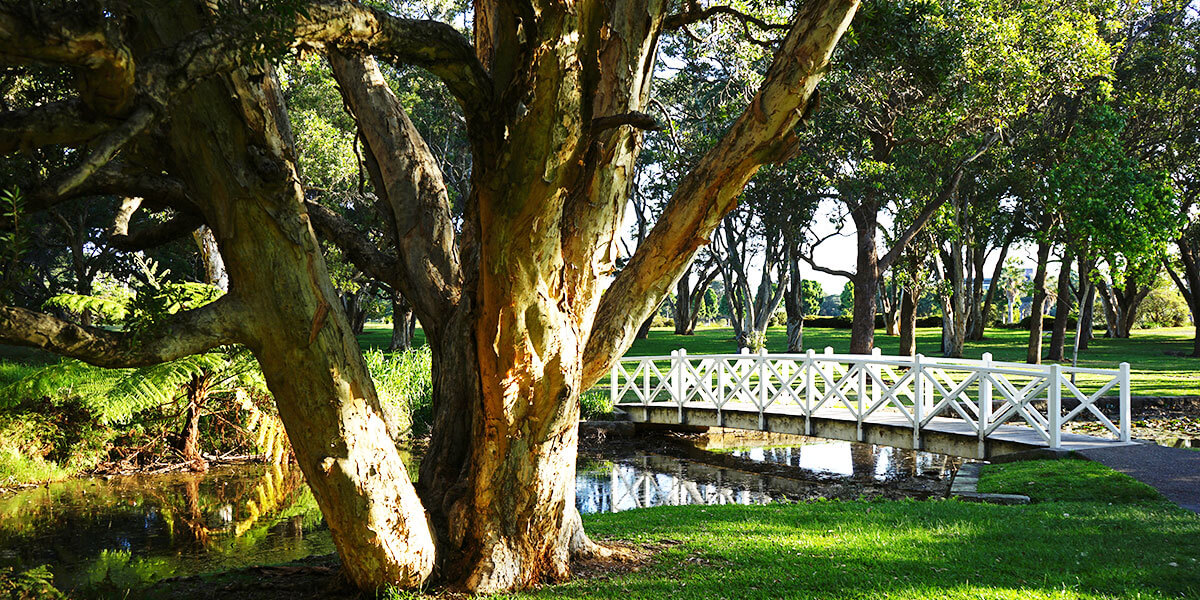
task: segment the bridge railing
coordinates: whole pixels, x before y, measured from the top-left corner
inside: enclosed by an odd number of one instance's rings
[[[876,414],[907,423],[913,430],[914,447],[919,443],[921,432],[935,417],[949,417],[965,423],[981,443],[1004,423],[1028,426],[1052,448],[1061,448],[1063,426],[1089,412],[1101,430],[1122,441],[1130,441],[1130,365],[1122,362],[1116,370],[994,361],[989,353],[979,360],[881,355],[877,348],[871,355],[834,354],[830,347],[823,353],[789,354],[747,353],[720,355],[689,355],[683,349],[666,356],[626,357],[613,366],[609,384],[613,405],[677,406],[682,423],[687,405],[714,407],[722,424],[725,410],[757,410],[761,429],[770,413],[800,414],[806,419],[806,432],[811,434],[811,417],[845,410],[856,421],[860,441],[864,421]],[[1115,389],[1119,400],[1115,423],[1096,403]]]

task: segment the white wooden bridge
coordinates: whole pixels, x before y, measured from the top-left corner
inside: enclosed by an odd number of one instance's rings
[[[897,356],[835,354],[828,347],[823,354],[773,354],[689,355],[683,349],[666,356],[626,357],[614,365],[609,379],[612,403],[628,413],[633,422],[739,428],[887,445],[980,459],[1039,448],[1074,450],[1130,444],[1130,365],[1122,362],[1116,370],[992,361],[990,353],[977,360]],[[1063,426],[1087,414],[1109,438],[1064,432]],[[1118,399],[1115,414],[1106,414],[1098,404],[1114,391]]]

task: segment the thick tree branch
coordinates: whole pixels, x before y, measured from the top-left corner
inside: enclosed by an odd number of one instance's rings
[[[380,250],[371,240],[348,221],[329,208],[311,200],[305,202],[311,224],[321,237],[337,246],[356,267],[368,276],[392,287],[398,287],[393,283],[399,271],[397,258]]]
[[[81,197],[111,195],[143,198],[148,203],[158,206],[168,206],[184,213],[200,214],[199,208],[189,197],[182,182],[169,176],[146,172],[117,161],[97,170],[91,177],[65,194],[56,194],[53,185],[32,190],[27,195],[27,209],[31,211],[46,210],[64,202]]]
[[[132,332],[116,332],[81,326],[53,316],[17,307],[0,306],[0,342],[39,348],[103,367],[116,368],[135,367],[157,364],[206,351],[214,347],[241,342],[243,337],[240,326],[248,316],[237,297],[228,295],[200,308],[171,315],[144,331]]]
[[[68,65],[81,68],[83,101],[96,112],[112,116],[124,112],[134,98],[135,66],[132,54],[123,41],[117,19],[78,14],[63,7],[39,10],[35,1],[24,5],[10,1],[0,6],[0,61],[12,64],[43,63]]]
[[[368,161],[376,191],[389,205],[395,222],[385,225],[395,229],[396,260],[389,276],[380,278],[391,283],[411,302],[418,316],[425,325],[433,328],[445,315],[445,308],[456,303],[461,293],[462,276],[448,194],[439,168],[429,148],[405,112],[372,58],[331,52],[329,58],[344,98],[359,123],[366,148],[374,161]]]
[[[205,223],[203,219],[196,215],[185,213],[180,213],[163,222],[150,225],[130,232],[127,218],[123,224],[117,222],[109,239],[110,245],[119,250],[126,251],[139,251],[157,247],[189,235]]]
[[[774,160],[793,146],[796,138],[793,130],[801,123],[807,101],[826,72],[832,51],[859,6],[857,0],[816,0],[803,4],[787,37],[783,41],[756,96],[734,125],[682,180],[647,239],[602,296],[584,354],[583,386],[592,385],[630,345],[638,326],[666,294],[723,217],[736,205],[737,196],[761,165]]]
[[[464,108],[470,123],[491,111],[492,80],[478,59],[470,41],[450,25],[435,21],[407,19],[355,3],[328,0],[313,2],[306,7],[307,16],[298,23],[294,32],[298,44],[325,45],[349,51],[360,50],[386,59],[391,62],[420,66],[438,76]]]
[[[591,126],[593,134],[609,129],[625,125],[629,125],[638,129],[654,131],[662,130],[662,126],[651,116],[641,112],[633,111],[627,113],[593,118]]]
[[[81,162],[58,178],[51,191],[52,195],[56,197],[66,196],[82,185],[91,176],[110,161],[123,146],[146,129],[151,124],[156,112],[146,105],[135,110],[122,124],[100,136]]]
[[[676,29],[720,15],[731,17],[745,25],[752,25],[763,30],[775,30],[786,31],[790,29],[790,25],[769,23],[763,20],[735,9],[729,6],[717,5],[701,10],[692,3],[685,12],[667,17],[663,28],[670,30]]]
[[[90,115],[81,100],[73,99],[0,114],[0,155],[51,145],[62,145],[69,146],[80,145],[115,127],[118,121],[97,115]]]

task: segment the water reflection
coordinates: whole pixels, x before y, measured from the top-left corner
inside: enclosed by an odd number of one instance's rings
[[[706,440],[660,449],[657,453],[645,452],[610,456],[608,460],[581,459],[577,469],[576,492],[577,506],[582,513],[611,512],[658,506],[736,504],[763,504],[783,499],[800,500],[819,498],[896,497],[926,498],[945,492],[950,477],[961,460],[944,455],[879,446],[805,438],[793,446],[726,447],[714,453],[701,448],[723,445]]]
[[[686,476],[687,462],[675,458],[646,456],[627,463],[615,463],[593,465],[577,471],[576,486],[576,503],[581,513],[616,512],[638,508],[684,505],[767,504],[773,499],[764,489],[752,490],[695,480]],[[662,472],[666,469],[673,469],[672,473]]]
[[[135,588],[163,578],[268,563],[284,562],[333,551],[333,545],[314,500],[298,470],[275,467],[242,467],[215,470],[211,473],[121,477],[109,481],[86,479],[62,482],[0,498],[0,565],[21,569],[50,563],[58,588],[68,590],[87,588],[93,594]]]
[[[917,476],[944,477],[955,464],[954,459],[945,455],[905,450],[898,448],[838,441],[823,441],[795,446],[766,448],[745,448],[731,450],[730,455],[756,461],[790,466],[814,473],[851,477],[867,477],[880,481],[888,481]]]

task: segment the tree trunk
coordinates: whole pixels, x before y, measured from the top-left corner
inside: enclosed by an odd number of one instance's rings
[[[787,257],[789,276],[788,286],[784,302],[786,315],[787,347],[786,353],[803,353],[803,332],[804,324],[803,295],[803,285],[799,265],[798,249],[794,246],[789,246]]]
[[[396,293],[392,296],[393,318],[393,327],[389,350],[392,352],[408,350],[412,348],[413,338],[415,331],[415,317],[412,305],[400,294]]]
[[[899,337],[899,354],[903,356],[916,356],[916,309],[915,294],[911,288],[906,288],[903,293],[903,297],[901,301]]]
[[[206,374],[197,374],[185,387],[186,406],[183,427],[178,438],[177,449],[185,461],[199,466],[205,464],[200,451],[199,436],[199,425],[201,414],[211,380]]]
[[[679,335],[692,335],[692,324],[695,318],[693,312],[699,308],[692,306],[691,297],[690,279],[693,268],[689,266],[676,284],[676,295],[674,317],[674,334]]]
[[[853,278],[854,290],[850,348],[850,354],[870,354],[874,346],[875,320],[879,274],[876,240],[877,231],[876,226],[877,215],[874,210],[864,207],[873,203],[864,201],[858,210],[852,212],[856,226],[857,250],[856,270]]]
[[[967,340],[977,341],[982,340],[989,316],[988,312],[984,312],[984,300],[983,279],[984,265],[987,255],[982,248],[976,248],[973,253],[972,260],[972,270],[970,300],[970,311],[968,320],[969,326],[965,336]]]
[[[1200,244],[1197,245],[1195,227],[1186,230],[1176,241],[1183,269],[1183,273],[1178,273],[1164,260],[1164,265],[1170,277],[1187,302],[1193,324],[1194,332],[1192,357],[1200,357],[1200,259]]]
[[[1010,248],[1015,238],[1016,227],[1014,224],[1005,239],[999,253],[998,260],[992,274],[991,282],[986,292],[983,313],[984,321],[981,328],[980,340],[983,340],[983,333],[988,325],[987,321],[990,317],[997,290],[1000,286],[1003,269]],[[1008,297],[1007,311],[1004,323],[1012,323],[1013,298]]]
[[[639,327],[634,339],[647,339],[653,323],[654,317],[654,313],[651,316],[644,320]]]
[[[1072,304],[1071,286],[1070,281],[1072,258],[1068,252],[1062,256],[1061,267],[1058,277],[1057,288],[1056,311],[1054,323],[1047,359],[1053,361],[1062,361],[1064,356],[1065,337],[1067,329],[1067,323]]]
[[[1026,359],[1028,364],[1041,364],[1042,358],[1044,305],[1047,295],[1045,287],[1047,266],[1051,249],[1051,242],[1046,241],[1039,243],[1034,281],[1034,294],[1030,312],[1030,333]]]
[[[174,172],[201,203],[229,273],[230,301],[240,304],[251,318],[238,323],[247,344],[258,359],[301,468],[329,527],[347,577],[364,590],[386,585],[419,586],[433,572],[434,546],[425,515],[395,444],[391,441],[370,377],[328,275],[320,247],[305,216],[303,198],[290,157],[293,153],[281,91],[269,68],[249,66],[216,80],[197,83],[170,105],[165,149]],[[182,39],[209,17],[173,3],[141,24],[139,40],[155,36],[169,40]]]
[[[1091,275],[1093,268],[1093,262],[1080,256],[1078,263],[1079,272],[1078,276],[1080,293],[1078,303],[1080,307],[1077,326],[1079,340],[1077,341],[1076,346],[1079,350],[1087,350],[1093,337],[1093,325],[1094,299],[1096,291],[1094,282]]]

